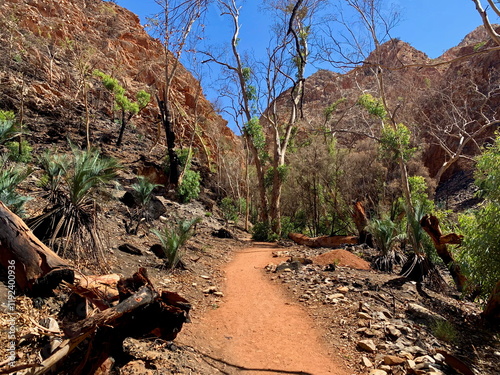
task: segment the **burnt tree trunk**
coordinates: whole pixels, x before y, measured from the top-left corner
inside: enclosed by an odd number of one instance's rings
[[[47,288],[50,289],[53,285],[59,283],[53,278],[57,279],[56,275],[59,271],[70,279],[75,276],[69,263],[60,257],[40,241],[20,218],[9,210],[1,201],[0,203],[0,263],[7,271],[14,271],[16,283],[22,291],[32,291],[36,286],[40,287],[43,279],[48,282]]]
[[[353,220],[356,226],[358,232],[359,240],[360,244],[366,243],[368,246],[373,247],[372,237],[366,230],[368,223],[368,219],[364,208],[362,202],[358,201],[354,204],[353,216]]]
[[[461,244],[463,236],[452,233],[446,235],[442,235],[438,218],[433,215],[426,215],[421,219],[420,224],[431,238],[437,253],[446,265],[457,287],[458,291],[463,292],[466,286],[467,280],[466,276],[462,273],[459,265],[455,261],[452,254],[447,248],[447,244]]]
[[[500,319],[500,279],[494,288],[485,308],[481,315],[487,320],[494,322],[494,321],[498,322]]]
[[[173,123],[172,116],[169,103],[165,100],[160,100],[159,96],[156,96],[157,102],[160,112],[160,119],[162,123],[165,130],[166,136],[167,147],[169,159],[169,182],[175,186],[177,186],[179,182],[180,174],[180,162],[178,158],[177,154],[175,150],[175,145],[176,137],[174,132],[172,128]]]

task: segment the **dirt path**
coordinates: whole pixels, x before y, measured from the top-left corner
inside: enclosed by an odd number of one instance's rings
[[[213,359],[211,363],[224,373],[233,374],[308,374],[321,375],[332,374],[341,375],[348,374],[338,358],[334,363],[334,354],[321,340],[319,332],[313,328],[313,322],[302,307],[288,299],[279,286],[272,283],[264,275],[263,268],[273,260],[271,253],[275,248],[267,244],[258,244],[236,254],[234,260],[225,267],[226,281],[224,302],[220,307],[206,313],[201,319],[185,326],[186,334],[193,342],[196,349]],[[180,342],[185,341],[179,335]]]

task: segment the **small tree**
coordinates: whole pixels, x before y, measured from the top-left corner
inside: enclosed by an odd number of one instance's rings
[[[132,101],[125,95],[126,93],[125,89],[118,83],[118,80],[98,70],[94,70],[93,74],[102,80],[104,87],[114,95],[114,101],[118,110],[121,111],[121,125],[116,144],[117,147],[121,146],[124,131],[127,124],[133,116],[137,114],[149,104],[151,98],[149,93],[143,90],[138,91],[136,95],[136,102]]]
[[[460,261],[465,265],[464,269],[472,282],[481,287],[483,299],[490,296],[495,286],[500,280],[500,245],[499,241],[500,235],[500,183],[500,137],[498,134],[494,144],[487,148],[483,154],[477,160],[476,182],[480,189],[479,193],[485,200],[478,209],[460,216],[460,226],[465,238],[458,254]]]

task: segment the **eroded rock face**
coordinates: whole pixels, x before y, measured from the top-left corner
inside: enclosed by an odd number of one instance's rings
[[[500,101],[496,96],[492,96],[484,103],[471,87],[475,84],[481,93],[489,92],[500,80],[498,72],[499,50],[472,55],[494,45],[482,26],[467,35],[459,45],[450,49],[437,59],[431,59],[424,53],[417,50],[407,43],[394,39],[383,44],[369,55],[362,65],[343,74],[321,69],[306,79],[303,106],[304,116],[307,120],[300,124],[298,133],[307,135],[311,127],[334,132],[340,144],[349,147],[363,139],[359,134],[367,131],[363,126],[366,114],[355,104],[362,93],[370,93],[377,97],[378,89],[375,74],[377,63],[382,66],[385,86],[389,105],[392,109],[398,108],[396,121],[404,123],[412,129],[416,142],[423,152],[423,162],[428,169],[430,176],[434,177],[445,160],[450,158],[431,135],[432,127],[448,126],[448,136],[442,136],[452,149],[460,142],[460,137],[456,137],[456,128],[452,129],[454,121],[449,115],[453,106],[448,99],[453,95],[455,107],[468,105],[464,113],[468,121],[480,120],[481,107],[489,118],[495,118]],[[442,181],[447,180],[455,171],[471,169],[471,165],[459,160],[444,176]],[[288,93],[284,93],[277,100],[282,112],[286,115]],[[475,155],[479,151],[475,143],[471,142],[469,146],[464,150],[467,155]],[[331,121],[325,121],[325,109],[337,102],[336,109],[330,114]],[[494,133],[494,126],[478,138],[480,144]],[[471,123],[469,131],[477,130],[477,126]]]
[[[4,42],[0,46],[0,109],[19,111],[24,100],[24,121],[36,137],[50,137],[51,141],[65,141],[68,128],[81,128],[86,114],[84,98],[86,92],[93,137],[97,142],[116,137],[118,126],[112,119],[113,100],[100,82],[92,76],[92,71],[97,68],[117,79],[133,100],[138,90],[146,90],[152,94],[152,102],[132,121],[154,142],[157,129],[157,110],[154,100],[157,90],[163,88],[165,72],[165,53],[161,43],[147,34],[136,15],[114,3],[97,0],[32,0],[28,1],[6,0],[0,4],[0,37]],[[217,137],[235,148],[236,138],[223,119],[214,111],[211,104],[203,97],[199,82],[180,64],[173,82],[172,107],[176,108],[177,136],[180,141],[191,138],[195,122],[204,135],[204,142],[209,151],[215,151]],[[201,146],[199,139],[195,138],[195,146]],[[173,57],[169,53],[168,59],[172,63]],[[137,137],[129,141],[138,141]]]

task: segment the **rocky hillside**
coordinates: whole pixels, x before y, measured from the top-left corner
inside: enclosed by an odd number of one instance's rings
[[[165,66],[165,53],[161,42],[147,34],[136,15],[112,2],[97,0],[57,0],[41,1],[7,0],[0,3],[0,35],[4,42],[0,46],[0,109],[13,111],[23,119],[36,144],[57,143],[66,143],[66,138],[76,131],[83,137],[86,114],[85,103],[86,92],[90,119],[91,138],[94,143],[102,142],[110,144],[116,140],[119,125],[114,122],[113,101],[110,94],[92,73],[95,68],[115,78],[125,89],[129,98],[133,99],[140,89],[151,93],[151,101],[147,108],[132,119],[133,127],[125,132],[124,149],[139,141],[147,153],[158,141],[163,142],[164,135],[158,135],[157,112],[154,94],[164,86]],[[204,97],[198,82],[184,67],[180,66],[173,81],[172,100],[177,125],[175,131],[179,141],[178,147],[185,145],[193,138],[196,147],[205,151],[201,156],[214,159],[218,154],[218,149],[227,143],[233,151],[237,139],[221,117],[215,113],[211,105]],[[168,59],[171,63],[174,59],[169,53]],[[192,137],[202,132],[204,137]]]
[[[481,134],[467,144],[463,151],[467,157],[477,154],[479,146],[493,134],[496,125],[487,125],[495,122],[498,115],[498,65],[500,51],[496,50],[488,51],[493,45],[482,26],[465,37],[459,45],[450,49],[437,59],[432,59],[405,42],[395,39],[387,42],[371,53],[364,64],[344,74],[321,70],[307,78],[304,101],[304,120],[300,127],[306,135],[312,129],[322,129],[335,132],[342,144],[350,147],[360,139],[359,133],[369,133],[374,130],[366,128],[366,114],[355,104],[361,94],[368,93],[379,96],[373,63],[378,63],[382,68],[389,106],[396,114],[395,121],[404,123],[412,130],[415,139],[422,152],[423,161],[431,176],[436,176],[441,166],[452,157],[445,152],[446,147],[454,152],[467,137],[482,128]],[[470,168],[469,164],[460,161],[444,173],[442,182],[451,177],[454,172]],[[324,113],[326,108],[335,102],[340,103],[327,122]],[[282,107],[286,107],[286,92],[278,100]]]

